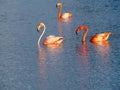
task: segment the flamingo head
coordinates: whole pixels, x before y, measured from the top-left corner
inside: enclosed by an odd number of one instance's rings
[[[56,7],[61,6],[62,6],[62,2],[61,4],[60,2],[56,4]]]
[[[114,33],[112,32],[105,32],[105,34],[106,34],[110,35]]]
[[[85,26],[80,26],[76,29],[75,33],[76,31],[76,35],[78,35],[79,32],[85,28]]]
[[[41,27],[42,28],[44,25],[44,23],[39,23],[38,27],[37,28],[38,33]]]

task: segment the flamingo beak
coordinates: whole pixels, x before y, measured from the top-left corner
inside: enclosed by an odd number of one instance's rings
[[[41,27],[42,27],[42,24],[40,23],[37,28],[38,33],[39,32]]]
[[[41,28],[45,26],[44,23],[39,23],[38,27],[37,28],[38,33],[40,31],[40,27]]]
[[[38,25],[37,30],[39,32],[40,27]]]
[[[58,7],[57,3],[56,6],[57,7]]]
[[[76,35],[78,35],[77,31],[76,30]]]
[[[78,31],[80,31],[78,29],[75,31],[76,35],[78,35]]]
[[[37,31],[38,32],[39,32],[38,28]]]

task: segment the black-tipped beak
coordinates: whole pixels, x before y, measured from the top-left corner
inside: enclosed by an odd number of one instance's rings
[[[37,31],[38,32],[39,32],[38,28]]]
[[[39,32],[41,27],[41,26],[40,24],[37,28],[38,33]]]
[[[78,35],[77,31],[75,31],[76,35]]]
[[[57,3],[56,6],[57,7],[58,7]]]
[[[39,28],[37,28],[37,32],[39,32]]]

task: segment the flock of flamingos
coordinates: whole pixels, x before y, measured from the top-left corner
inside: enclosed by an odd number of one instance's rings
[[[49,36],[48,35],[44,41],[43,40],[43,45],[48,46],[50,45],[51,47],[51,45],[56,46],[60,45],[64,39],[62,36],[58,36],[50,35]],[[105,32],[103,33],[97,34],[91,37],[90,42],[94,43],[99,42],[103,42],[108,40],[110,34],[111,36],[112,32]],[[72,17],[72,13],[63,13],[62,15],[62,3],[58,3],[57,2],[56,7],[59,7],[58,15],[58,19],[65,19],[63,20],[68,19]],[[78,34],[81,30],[85,30],[85,32],[83,34],[82,38],[82,42],[85,42],[88,31],[88,26],[79,26],[75,31],[77,36]],[[40,22],[37,28],[38,33],[42,27],[43,28],[44,28],[40,36],[39,37],[38,42],[37,42],[39,46],[40,42],[40,41],[46,30],[46,28],[45,24],[41,22],[41,24]]]

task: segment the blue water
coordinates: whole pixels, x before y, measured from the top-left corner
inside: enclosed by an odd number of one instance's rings
[[[120,27],[120,0],[68,0],[11,0],[0,0],[0,90],[120,90],[120,69],[119,71],[120,65],[120,32],[119,33]],[[61,35],[64,37],[63,46],[51,48],[46,47],[41,44],[37,47],[37,41],[40,34],[36,31],[37,26],[40,22],[44,22],[47,28],[46,32],[41,41],[42,42],[45,37],[52,34],[55,35]],[[115,33],[109,37],[108,41],[104,44],[94,44],[89,41],[90,37],[97,33],[101,33],[106,31],[110,31]],[[71,20],[66,22],[62,21],[58,22],[57,16],[58,8],[56,8],[56,2],[63,2],[63,12],[72,12],[73,16]],[[86,39],[86,43],[82,44],[81,40],[83,31],[76,37],[75,32],[76,28],[80,25],[86,25],[90,28]]]

